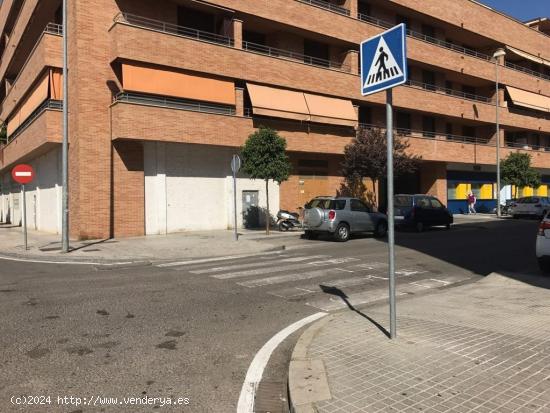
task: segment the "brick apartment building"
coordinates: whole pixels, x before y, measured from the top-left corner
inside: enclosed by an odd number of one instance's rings
[[[384,93],[364,98],[360,95],[358,59],[359,42],[398,23],[407,23],[410,83],[394,90],[396,128],[410,141],[410,150],[423,158],[419,172],[398,179],[396,191],[433,193],[457,211],[464,206],[466,191],[473,190],[487,207],[495,204],[495,149],[498,140],[503,157],[512,151],[526,151],[545,178],[540,188],[523,188],[522,194],[546,195],[550,177],[550,22],[542,18],[524,24],[470,0],[156,0],[70,0],[68,18],[69,54],[70,218],[72,235],[82,238],[159,234],[175,231],[231,227],[232,194],[230,158],[259,125],[271,126],[286,138],[294,170],[289,182],[272,186],[270,205],[295,210],[315,195],[335,194],[342,181],[339,169],[343,150],[360,125],[384,125]],[[0,148],[1,202],[2,221],[21,222],[20,187],[11,181],[10,170],[18,162],[33,164],[38,176],[27,192],[28,226],[43,231],[61,231],[62,51],[61,0],[3,0],[0,9],[0,119],[6,124],[8,139]],[[263,184],[240,176],[238,184],[239,207],[250,222],[255,218],[250,206],[266,204]],[[491,56],[501,47],[507,55],[499,60],[502,133],[495,136],[495,64]]]

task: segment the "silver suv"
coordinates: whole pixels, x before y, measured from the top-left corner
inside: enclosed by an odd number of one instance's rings
[[[365,232],[374,232],[375,236],[380,237],[386,236],[388,227],[387,222],[387,216],[381,213],[374,212],[362,201],[356,198],[340,197],[316,197],[305,206],[304,217],[304,226],[306,238],[313,239],[321,233],[327,233],[332,234],[337,241],[346,242],[352,233]]]

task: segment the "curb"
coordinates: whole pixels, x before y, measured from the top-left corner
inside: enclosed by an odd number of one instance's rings
[[[305,330],[298,340],[294,348],[289,366],[288,385],[288,397],[291,413],[316,413],[315,402],[331,399],[331,395],[326,372],[322,359],[313,359],[308,357],[308,350],[313,340],[326,324],[335,318],[337,314],[327,316],[316,322]]]
[[[0,255],[0,260],[48,264],[61,264],[88,265],[92,266],[105,267],[109,269],[133,267],[148,266],[180,260],[187,260],[189,261],[202,259],[215,258],[220,256],[192,257],[194,258],[180,257],[176,257],[168,259],[160,259],[154,260],[142,257],[124,257],[117,259],[107,259],[99,257],[84,257],[70,256],[71,253],[66,254],[56,253],[60,255],[53,256],[51,255],[38,255],[31,252],[27,254],[18,252],[3,251]],[[235,254],[235,256],[242,257],[251,257],[269,252],[285,251],[288,248],[284,245],[278,246],[259,250],[251,254]]]

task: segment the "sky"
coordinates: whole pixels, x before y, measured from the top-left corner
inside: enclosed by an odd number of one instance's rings
[[[477,0],[478,2],[483,3],[494,9],[509,15],[521,21],[525,21],[539,17],[550,17],[550,0]]]

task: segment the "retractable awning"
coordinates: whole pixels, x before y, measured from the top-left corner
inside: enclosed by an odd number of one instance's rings
[[[48,99],[49,95],[49,72],[42,77],[42,78],[29,95],[25,99],[21,105],[10,118],[7,123],[7,136],[11,135],[44,101]]]
[[[259,115],[305,121],[309,120],[309,112],[302,92],[297,92],[284,89],[275,88],[248,83],[247,87],[252,105],[254,114]]]
[[[350,100],[327,97],[318,95],[248,83],[247,87],[252,105],[254,114],[258,115],[328,124],[347,126],[354,127],[357,123],[357,115]]]
[[[539,57],[509,46],[506,46],[506,49],[513,54],[514,54],[527,60],[550,67],[550,60],[549,60]]]
[[[310,120],[313,122],[348,126],[352,127],[357,124],[357,115],[351,101],[345,99],[331,98],[323,96],[304,93],[305,98],[310,114]]]
[[[156,94],[160,95],[230,105],[235,105],[235,89],[234,82],[207,77],[137,65],[124,63],[122,66],[122,77],[123,89],[127,91]]]
[[[523,107],[539,111],[550,112],[550,97],[529,92],[523,90],[508,86],[506,86],[507,91],[514,105]]]

